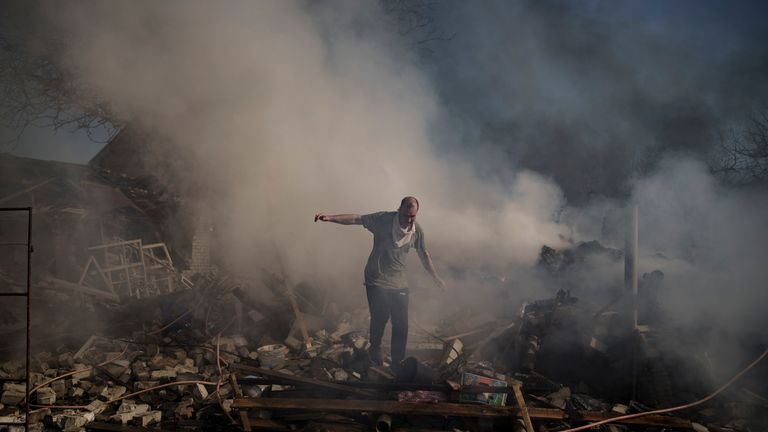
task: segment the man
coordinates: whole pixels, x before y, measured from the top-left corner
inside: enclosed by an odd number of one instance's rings
[[[402,199],[399,209],[395,212],[379,212],[365,215],[351,214],[328,215],[321,213],[315,214],[315,221],[333,222],[344,225],[362,225],[373,233],[374,239],[373,247],[365,268],[365,285],[371,318],[370,325],[370,345],[369,353],[373,363],[382,364],[381,341],[387,321],[392,318],[391,358],[394,365],[398,365],[404,358],[408,331],[408,310],[409,292],[405,275],[405,258],[410,249],[415,248],[425,269],[432,277],[439,288],[445,290],[445,284],[436,271],[430,255],[425,246],[424,232],[419,224],[415,222],[419,207],[419,202],[415,197],[409,196]]]

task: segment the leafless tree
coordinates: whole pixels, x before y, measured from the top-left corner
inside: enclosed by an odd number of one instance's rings
[[[2,144],[14,146],[27,128],[31,126],[51,127],[56,130],[64,128],[84,130],[93,141],[108,140],[118,131],[120,123],[106,102],[99,100],[89,89],[67,74],[55,61],[55,54],[63,42],[54,40],[38,41],[34,46],[44,46],[45,49],[31,50],[29,43],[19,33],[0,26],[0,123],[16,133],[11,142]]]
[[[743,185],[768,183],[768,109],[763,109],[751,116],[745,127],[740,130],[732,129],[721,136],[719,152],[712,167],[713,172],[729,183]]]
[[[438,7],[446,7],[450,3],[445,0],[380,0],[381,7],[385,14],[396,21],[398,31],[401,36],[413,37],[415,48],[422,54],[434,54],[431,42],[451,40],[455,35],[442,30],[436,21],[435,16]]]

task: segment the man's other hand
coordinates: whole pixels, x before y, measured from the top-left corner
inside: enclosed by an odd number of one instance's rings
[[[323,213],[316,213],[314,217],[314,221],[317,222],[318,220],[323,221],[329,221],[329,217]]]
[[[447,287],[445,281],[438,277],[437,276],[434,280],[435,284],[442,292],[446,292],[447,291]]]

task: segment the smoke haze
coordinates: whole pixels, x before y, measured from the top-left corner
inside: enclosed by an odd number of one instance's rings
[[[226,261],[240,269],[272,266],[277,252],[293,277],[318,279],[356,291],[371,239],[361,228],[345,228],[311,223],[314,212],[359,213],[395,209],[402,195],[418,195],[423,207],[420,217],[435,255],[446,262],[488,264],[533,263],[541,243],[557,244],[562,228],[550,221],[563,200],[557,186],[533,172],[520,171],[511,187],[478,179],[464,162],[436,157],[429,133],[440,115],[435,96],[424,76],[407,61],[410,55],[373,3],[313,4],[283,2],[235,3],[211,11],[208,3],[149,3],[115,5],[79,4],[46,8],[55,26],[74,41],[60,59],[73,76],[127,119],[175,144],[194,163],[188,177],[205,190],[195,192],[214,215],[222,243],[231,254]]]
[[[464,12],[470,21],[516,16],[510,25],[493,25],[500,33],[464,32],[445,44],[452,52],[430,66],[416,56],[375,2],[232,1],[213,7],[210,2],[145,2],[105,3],[92,2],[47,3],[40,9],[56,35],[69,41],[59,59],[67,72],[123,118],[175,146],[188,164],[181,180],[193,185],[197,208],[212,213],[226,264],[241,271],[275,267],[278,256],[292,277],[335,288],[338,295],[362,297],[362,272],[372,239],[362,228],[312,223],[313,213],[363,213],[395,209],[403,195],[417,195],[422,205],[419,218],[439,267],[479,268],[499,273],[514,271],[535,289],[520,290],[523,296],[550,295],[524,270],[534,264],[542,244],[558,247],[572,241],[597,239],[610,246],[622,248],[621,212],[629,199],[640,205],[641,270],[663,269],[667,275],[669,306],[682,319],[695,319],[705,311],[736,327],[746,318],[765,325],[759,305],[766,297],[766,192],[732,190],[718,184],[700,160],[712,132],[732,106],[745,113],[743,89],[724,98],[724,67],[714,71],[699,64],[701,57],[678,46],[664,46],[641,28],[612,26],[554,7],[551,2],[495,3],[484,9],[457,2],[452,16],[439,18],[445,27]],[[621,268],[606,268],[600,273],[601,285],[621,285]],[[446,77],[440,63],[449,59],[467,63],[453,69],[467,74]],[[468,287],[456,282],[455,292]]]

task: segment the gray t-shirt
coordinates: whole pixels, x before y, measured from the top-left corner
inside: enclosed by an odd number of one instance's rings
[[[424,234],[419,224],[415,222],[415,232],[409,243],[396,248],[392,233],[394,220],[397,216],[397,212],[379,212],[361,216],[364,227],[373,233],[374,239],[373,249],[368,259],[365,269],[365,286],[376,286],[389,289],[407,289],[407,283],[405,273],[405,257],[412,247],[421,251],[425,250]]]

